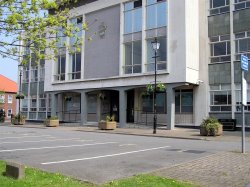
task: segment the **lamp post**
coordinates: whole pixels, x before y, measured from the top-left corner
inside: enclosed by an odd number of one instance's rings
[[[153,99],[153,105],[154,119],[153,130],[153,134],[156,134],[157,124],[156,106],[156,88],[157,84],[156,86],[157,70],[157,51],[158,51],[160,47],[160,43],[156,40],[158,39],[156,37],[155,39],[152,43],[151,41],[152,45],[152,47],[154,51],[154,57],[151,57],[155,59],[154,77],[154,84]]]
[[[19,97],[16,99],[20,100],[17,102],[19,103],[18,106],[18,123],[20,126],[20,116],[21,118],[20,113],[20,103],[21,99],[22,95],[21,97],[21,90],[22,92],[21,87],[22,72],[22,65],[20,65],[22,64],[18,65],[19,69]]]

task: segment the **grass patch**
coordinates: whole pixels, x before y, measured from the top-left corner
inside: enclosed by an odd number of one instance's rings
[[[57,173],[50,173],[31,168],[25,168],[25,178],[19,180],[15,180],[11,178],[4,176],[3,174],[5,171],[6,163],[0,160],[0,187],[194,187],[193,185],[176,181],[171,179],[167,179],[160,177],[149,175],[139,175],[129,178],[120,180],[116,180],[99,186],[84,182],[79,181],[62,175]]]
[[[104,185],[103,187],[194,187],[194,185],[182,182],[177,181],[172,179],[168,179],[156,176],[150,175],[138,175],[130,178],[114,181],[113,181]]]

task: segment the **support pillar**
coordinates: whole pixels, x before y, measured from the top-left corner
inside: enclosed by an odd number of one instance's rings
[[[57,114],[58,100],[58,95],[54,93],[52,93],[51,96],[51,116],[56,116],[59,114]]]
[[[82,91],[81,94],[81,125],[84,126],[84,124],[88,123],[87,122],[87,95],[86,91]]]
[[[175,126],[175,91],[171,85],[167,85],[167,129],[169,130],[173,130]]]
[[[127,107],[127,95],[125,90],[120,90],[119,93],[119,126],[120,128],[124,128],[126,126],[126,122],[127,110],[126,111]]]

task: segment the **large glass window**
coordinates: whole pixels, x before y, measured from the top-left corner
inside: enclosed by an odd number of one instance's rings
[[[57,63],[56,61],[57,65],[55,79],[55,80],[60,81],[64,81],[65,79],[65,75],[66,59],[66,50],[65,52],[64,48],[61,48],[58,54],[57,59]]]
[[[175,112],[178,113],[193,113],[193,91],[191,90],[176,90],[175,95]]]
[[[239,60],[240,60],[241,56],[241,54],[248,55],[246,56],[250,57],[250,31],[246,32],[240,33],[235,34],[235,39],[236,37],[235,41],[236,49],[236,59]]]
[[[159,113],[166,113],[166,93],[156,93],[156,112]],[[143,95],[142,98],[142,110],[143,112],[147,112],[152,113],[153,111],[153,96],[152,94],[150,95]]]
[[[147,24],[146,28],[149,29],[166,26],[167,24],[167,4],[165,0],[147,0],[147,5],[146,10],[147,14],[147,18],[146,22]]]
[[[83,20],[81,16],[73,19],[71,19],[71,24],[73,24],[74,28],[77,28],[73,31],[73,35],[70,39],[70,47],[71,45],[70,54],[70,62],[69,75],[69,79],[73,80],[77,79],[81,79],[81,50],[79,49],[80,47],[82,36],[82,24]]]
[[[230,62],[231,58],[230,53],[231,55],[230,37],[229,35],[223,35],[225,36],[221,36],[211,37],[210,40],[210,47],[211,55],[210,60],[211,58],[211,63],[226,62]]]
[[[136,0],[138,1],[128,2],[130,3],[125,3],[124,20],[124,32],[125,34],[129,33],[138,32],[142,30],[142,0]]]
[[[73,80],[77,79],[81,79],[81,53],[76,52],[70,55],[71,59],[71,65],[70,78]]]
[[[33,82],[37,82],[38,80],[38,67],[36,66],[37,67],[32,67],[30,73],[31,73],[31,77],[30,81]]]
[[[210,86],[210,111],[217,111],[221,112],[226,111],[231,111],[231,89],[230,85],[222,84],[220,85]]]
[[[230,8],[229,7],[230,0],[210,0],[210,15],[218,14],[223,13],[229,12]]]
[[[35,95],[33,96],[31,96],[30,103],[30,111],[37,111],[37,99]]]
[[[246,8],[250,8],[250,1],[248,0],[235,0],[235,10],[245,9]]]
[[[166,37],[161,37],[157,38],[157,39],[160,44],[160,47],[158,51],[157,52],[157,57],[158,55],[157,62],[157,70],[166,70],[167,52],[167,46]],[[155,56],[155,52],[152,47],[152,41],[154,41],[153,37],[152,39],[147,39],[147,61],[146,68],[148,72],[154,71],[155,66],[155,62],[153,57]]]
[[[124,44],[125,48],[125,60],[124,73],[126,74],[141,73],[142,55],[142,46],[141,41],[135,41],[133,42],[126,43]]]

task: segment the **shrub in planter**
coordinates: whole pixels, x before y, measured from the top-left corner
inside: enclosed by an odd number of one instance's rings
[[[16,114],[18,115],[13,115],[11,119],[11,123],[15,125],[24,125],[25,124],[26,116],[25,116],[21,114]]]
[[[58,127],[59,125],[59,118],[56,116],[52,116],[49,118],[45,119],[44,124],[45,126],[50,127]]]
[[[207,118],[203,120],[201,125],[200,128],[200,135],[207,136],[217,136],[222,135],[223,127],[218,121],[217,119],[213,118],[209,118],[211,117]]]
[[[117,124],[115,120],[115,116],[113,114],[112,116],[108,116],[106,117],[106,121],[102,120],[99,122],[98,127],[99,129],[104,130],[112,130],[116,129]]]

